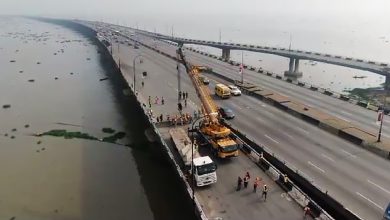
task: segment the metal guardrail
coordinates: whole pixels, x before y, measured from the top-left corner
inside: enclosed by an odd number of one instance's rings
[[[327,192],[320,189],[320,188],[314,185],[312,181],[303,176],[297,169],[291,168],[292,166],[285,161],[283,161],[278,158],[264,145],[256,143],[252,140],[251,140],[231,125],[225,122],[222,122],[233,131],[236,138],[242,142],[244,151],[253,157],[258,165],[264,163],[268,164],[269,168],[268,169],[270,173],[274,173],[275,176],[278,177],[276,181],[277,181],[286,174],[288,178],[288,183],[292,186],[288,193],[296,202],[303,206],[308,204],[313,208],[319,210],[319,219],[332,219],[355,220],[361,220],[360,218],[340,204],[326,193]],[[311,197],[301,188],[294,182],[294,178],[286,173],[294,173],[300,178],[302,178],[309,183],[308,186],[321,192],[324,196],[328,196],[329,198],[333,200],[331,205],[339,207],[333,209],[339,209],[341,210],[336,210],[338,218],[331,215],[330,212],[321,207],[318,201],[316,201]],[[274,164],[275,162],[279,165],[285,166],[285,171],[289,172],[284,173],[276,167],[278,166]],[[260,149],[260,151],[254,148],[250,145],[254,145],[255,147]],[[266,159],[268,156],[272,161]],[[248,141],[253,143],[249,145]]]

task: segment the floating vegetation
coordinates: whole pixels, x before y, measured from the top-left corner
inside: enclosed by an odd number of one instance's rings
[[[10,60],[11,63],[16,62],[16,60]]]
[[[6,104],[2,106],[4,109],[10,108],[12,106],[10,104]]]
[[[116,141],[125,137],[127,133],[123,132],[117,132],[111,136],[105,137],[101,139],[97,138],[86,133],[78,132],[74,132],[68,131],[61,129],[54,129],[56,130],[52,130],[39,134],[34,135],[37,136],[48,136],[63,137],[66,139],[70,139],[74,138],[92,140],[96,140],[104,142],[112,143],[116,143]],[[114,129],[108,128],[104,128],[101,130],[105,130],[102,132],[109,133],[114,133],[115,131]]]
[[[42,143],[43,142],[39,140],[37,143],[38,145]]]
[[[26,128],[29,128],[30,126],[31,125],[27,124],[23,126]]]
[[[115,132],[115,130],[111,128],[102,128],[102,130],[104,133],[108,133],[111,134]]]
[[[14,128],[10,131],[15,132],[18,130],[15,128]]]
[[[14,139],[16,137],[12,135],[12,136],[9,137],[12,139]]]
[[[102,141],[105,142],[116,143],[117,140],[124,138],[126,134],[123,132],[118,132],[113,135],[108,137],[103,138]]]
[[[54,130],[50,130],[52,131],[45,132],[39,135],[39,136],[43,136],[47,135],[48,136],[63,137],[66,139],[78,138],[83,139],[97,140],[97,138],[90,135],[86,133],[78,132],[69,132],[65,130],[60,129],[56,129]]]
[[[35,80],[34,79],[30,79],[30,80],[27,81],[29,82],[34,82]]]

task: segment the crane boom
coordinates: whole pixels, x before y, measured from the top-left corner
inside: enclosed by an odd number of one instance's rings
[[[231,130],[219,122],[220,115],[219,115],[217,106],[213,100],[210,95],[209,90],[201,81],[199,77],[200,68],[191,65],[186,62],[183,53],[180,47],[177,51],[177,56],[178,60],[182,62],[186,68],[186,71],[190,78],[192,82],[198,96],[201,101],[202,105],[202,110],[205,116],[202,122],[200,127],[200,131],[201,135],[205,137],[212,146],[219,157],[226,158],[224,157],[238,156],[238,146],[235,140],[230,137]]]

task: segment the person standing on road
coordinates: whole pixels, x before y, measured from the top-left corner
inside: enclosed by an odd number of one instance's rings
[[[241,189],[242,183],[243,181],[241,177],[239,175],[237,183],[237,187],[236,191],[239,191]]]
[[[159,99],[156,95],[155,100],[155,104],[158,104],[159,100]]]
[[[249,181],[249,179],[246,175],[244,178],[244,188],[247,188]]]
[[[163,106],[165,102],[164,97],[161,97],[161,103]]]
[[[182,92],[180,90],[178,94],[179,99],[180,101],[182,94]]]
[[[309,218],[307,217],[310,216],[310,211],[311,213],[310,207],[306,206],[304,208],[304,212],[303,219],[307,220],[305,219]]]
[[[258,177],[257,176],[254,182],[253,188],[253,192],[256,193],[257,192],[257,188],[260,182],[260,178]]]
[[[185,107],[187,107],[187,99],[184,100]]]
[[[150,109],[151,107],[151,97],[150,95],[148,99],[149,107]]]
[[[265,202],[267,198],[268,188],[266,184],[264,184],[263,188],[262,197],[262,199],[263,197]]]

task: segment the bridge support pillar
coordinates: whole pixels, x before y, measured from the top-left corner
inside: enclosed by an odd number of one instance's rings
[[[286,70],[284,73],[285,76],[295,77],[299,77],[302,76],[302,72],[299,72],[299,59],[295,58],[290,58],[289,64],[289,68],[287,72]]]
[[[390,75],[386,75],[384,87],[385,92],[386,91],[390,91]]]
[[[230,60],[230,49],[224,48],[222,50],[222,59],[228,61],[226,60]]]

